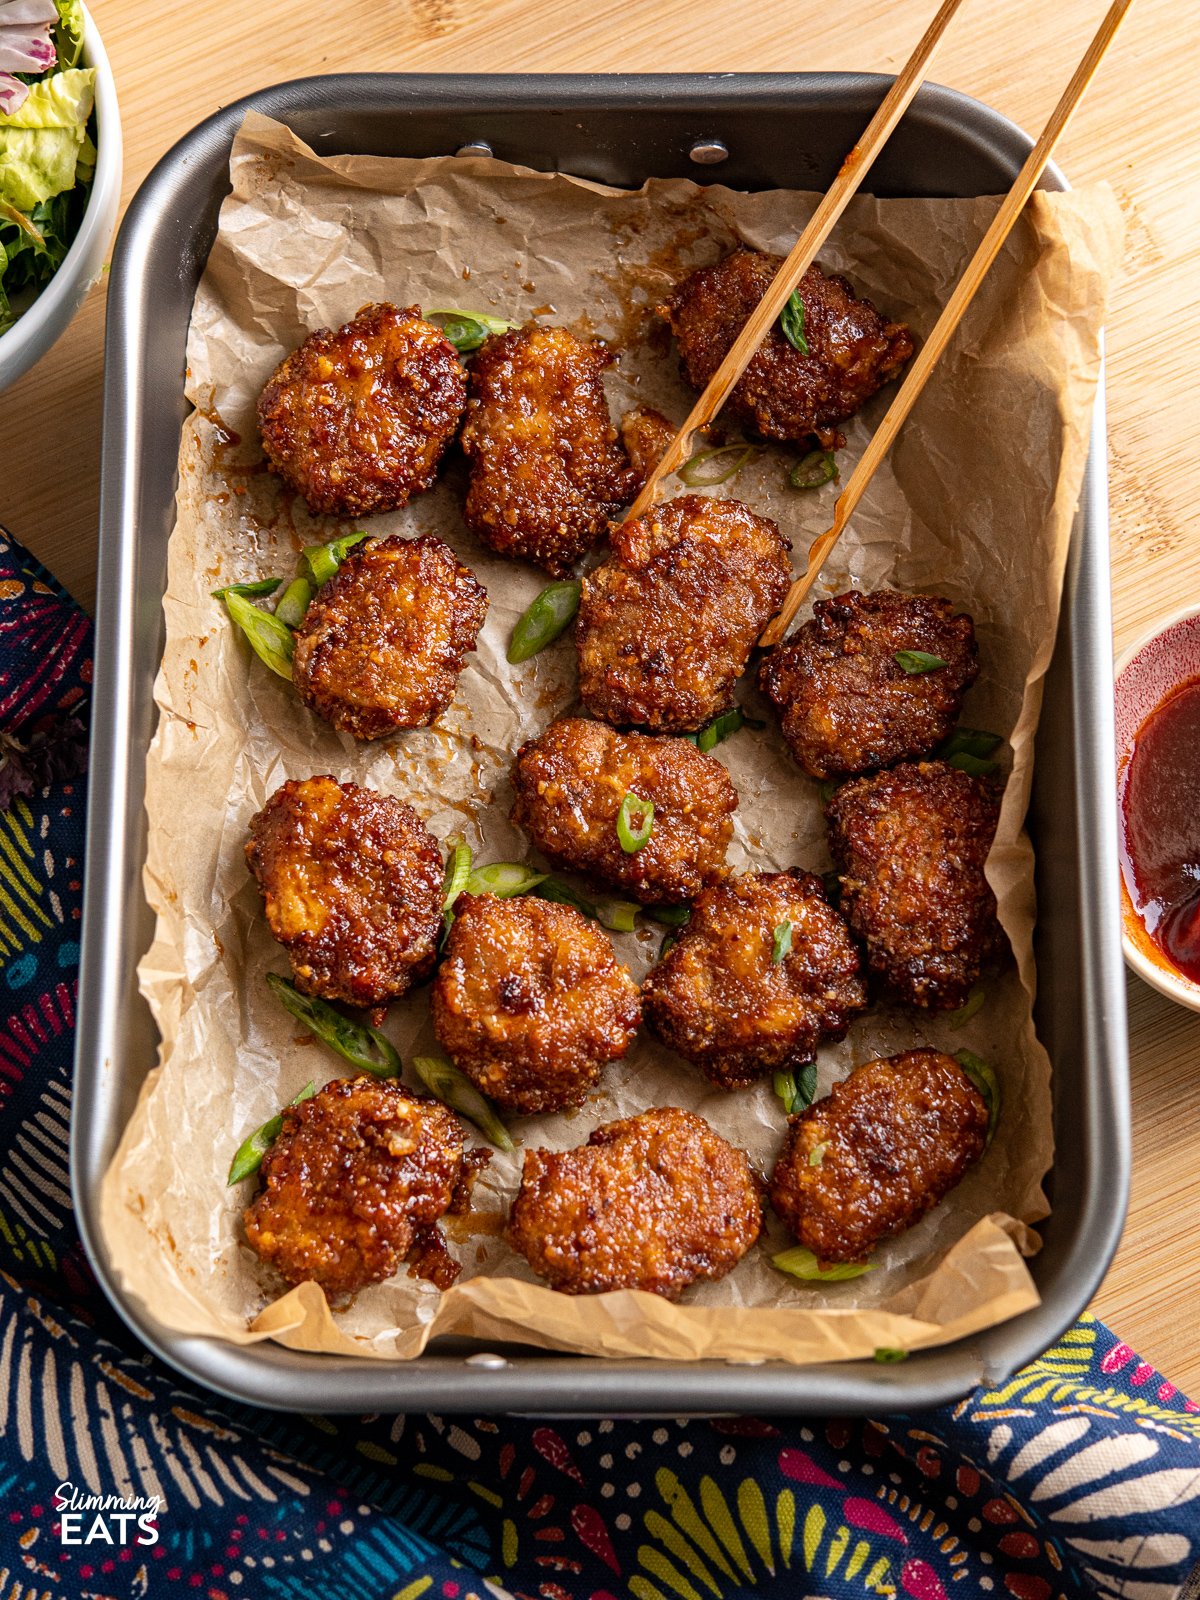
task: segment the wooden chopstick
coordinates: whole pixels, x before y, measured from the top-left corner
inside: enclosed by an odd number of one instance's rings
[[[699,397],[680,430],[640,492],[625,518],[640,516],[662,496],[664,482],[692,455],[692,436],[709,425],[744,372],[767,333],[852,198],[923,81],[941,39],[963,0],[945,0],[860,138],[844,160],[835,179],[742,330]]]
[[[832,527],[811,544],[806,573],[793,583],[781,610],[760,636],[759,645],[765,647],[779,643],[859,502],[871,478],[888,451],[1040,178],[1056,143],[1066,127],[1133,0],[1114,1],[1061,98],[929,336],[913,360],[901,386],[838,499]]]

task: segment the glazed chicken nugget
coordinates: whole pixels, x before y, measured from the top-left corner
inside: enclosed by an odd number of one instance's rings
[[[426,726],[444,711],[452,699],[465,652],[473,650],[487,611],[487,592],[447,545],[431,534],[412,539],[397,536],[371,540],[348,553],[335,576],[319,587],[295,636],[292,679],[303,701],[335,727],[360,739],[373,739],[397,730]]]
[[[918,1049],[864,1064],[790,1122],[789,1134],[770,1181],[770,1203],[795,1236],[824,1263],[863,1262],[879,1241],[907,1230],[939,1202],[979,1158],[985,1147],[989,1112],[981,1095],[952,1056],[930,1049]]]
[[[961,710],[964,693],[978,675],[978,660],[972,618],[954,614],[951,601],[936,597],[882,590],[866,594],[855,591],[817,603],[809,620],[766,658],[759,671],[759,685],[778,710],[783,734],[798,763],[816,778],[862,773],[902,760],[927,756],[949,735]],[[917,651],[943,663],[931,670],[906,672],[897,655]]]
[[[762,1227],[762,1199],[745,1153],[726,1142],[699,1115],[668,1106],[599,1127],[585,1145],[563,1152],[527,1150],[521,1184],[510,1214],[507,1239],[551,1287],[565,1293],[588,1294],[635,1287],[674,1300],[695,1280],[723,1278],[754,1243]]]
[[[958,1009],[984,966],[1005,948],[996,915],[996,899],[983,871],[999,818],[999,798],[992,785],[942,762],[905,764],[876,775],[852,780],[837,790],[826,808],[831,852],[840,871],[842,913],[865,946],[869,973],[900,1001],[931,1009]]]
[[[839,914],[826,903],[820,879],[807,872],[741,875],[700,892],[674,947],[649,973],[642,988],[647,1024],[664,1043],[698,1066],[721,1088],[739,1087],[770,1071],[791,1069],[811,1061],[818,1043],[843,1038],[853,1017],[867,1005],[859,955]]]
[[[394,510],[433,484],[440,461],[461,420],[466,401],[466,379],[456,351],[439,329],[421,319],[418,307],[399,308],[385,303],[366,306],[336,332],[324,328],[311,334],[278,367],[259,396],[257,413],[264,451],[271,468],[318,513],[355,516]]]
[[[835,425],[853,415],[879,388],[897,376],[914,351],[908,328],[886,320],[867,299],[858,297],[844,277],[826,275],[816,266],[810,267],[799,283],[807,355],[793,347],[775,322],[731,394],[726,408],[765,438],[801,441],[816,438],[824,447],[835,448],[845,441]],[[740,248],[714,265],[698,269],[676,286],[663,312],[676,336],[687,381],[699,391],[708,383],[783,262],[780,256]]]
[[[432,971],[442,924],[443,867],[440,849],[413,808],[398,799],[326,775],[285,782],[251,821],[246,861],[262,892],[270,931],[288,952],[297,987],[305,993],[359,1007],[375,1007],[400,997]]]
[[[738,795],[722,763],[685,740],[615,732],[599,722],[563,717],[518,751],[513,774],[516,801],[511,818],[555,866],[580,872],[643,903],[680,903],[690,899],[705,885],[723,877]],[[619,819],[626,796],[654,803],[650,837],[640,849],[627,853],[620,840]]]
[[[635,495],[640,482],[613,427],[600,374],[616,359],[601,341],[580,339],[565,329],[532,324],[488,339],[473,360],[462,446],[472,468],[464,515],[468,525],[496,554],[531,560],[559,578],[568,573],[575,560],[606,534],[608,521]]]
[[[531,897],[511,898],[464,894],[455,901],[453,921],[432,993],[433,1020],[439,1041],[460,1070],[499,1105],[523,1114],[557,1110],[581,1104],[606,1062],[625,1056],[641,1022],[638,986],[626,968],[617,962],[609,939],[598,926],[571,907]]]
[[[789,544],[775,524],[736,501],[685,495],[612,528],[610,558],[584,577],[576,636],[581,698],[591,713],[617,726],[636,726],[659,732],[695,730],[731,705],[735,682],[745,668],[760,631],[780,607],[790,582]]]
[[[309,1280],[319,1283],[331,1298],[342,1299],[391,1276],[415,1249],[423,1277],[436,1270],[440,1287],[447,1287],[460,1270],[442,1246],[436,1220],[453,1207],[464,1169],[462,1133],[454,1115],[437,1101],[409,1094],[398,1082],[365,1076],[332,1080],[312,1098],[282,1110],[283,1130],[262,1161],[263,1190],[243,1216],[251,1248],[292,1286]]]

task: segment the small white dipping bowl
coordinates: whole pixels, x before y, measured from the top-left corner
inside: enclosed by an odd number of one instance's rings
[[[1200,603],[1178,611],[1123,653],[1116,663],[1115,676],[1118,787],[1123,788],[1125,771],[1142,725],[1173,692],[1200,675]],[[1200,985],[1181,973],[1149,936],[1133,904],[1122,869],[1122,934],[1125,959],[1131,970],[1171,1000],[1200,1012]]]
[[[97,164],[88,203],[75,238],[60,267],[9,331],[0,336],[0,391],[11,385],[49,350],[69,324],[102,271],[115,229],[120,200],[122,173],[122,138],[112,70],[94,22],[85,9],[83,65],[96,67],[96,130]]]

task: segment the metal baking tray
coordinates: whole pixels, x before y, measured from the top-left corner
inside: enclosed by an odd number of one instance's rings
[[[746,1365],[586,1358],[443,1341],[411,1363],[308,1355],[268,1343],[246,1347],[173,1333],[158,1324],[114,1281],[97,1221],[99,1183],[156,1053],[157,1036],[134,973],[153,931],[140,880],[145,853],[144,766],[155,719],[151,688],[163,645],[162,602],[184,400],[185,339],[194,292],[216,231],[232,139],[247,109],[285,121],[318,152],[429,156],[483,141],[504,159],[629,187],[651,176],[713,177],[736,188],[826,188],[891,81],[879,76],[828,74],[721,75],[535,76],[350,75],[309,78],[258,92],[203,122],[164,157],[139,190],[118,237],[108,298],[95,692],[72,1154],[73,1191],[82,1235],[100,1282],[136,1336],[182,1374],[240,1401],[298,1410],[638,1413],[797,1412],[883,1413],[948,1403],[981,1382],[997,1383],[1045,1349],[1088,1303],[1115,1249],[1124,1219],[1130,1157],[1124,991],[1119,932],[1103,392],[1097,406],[1086,484],[1074,530],[1062,622],[1046,686],[1030,825],[1037,852],[1039,996],[1035,1020],[1053,1063],[1057,1153],[1044,1249],[1031,1263],[1042,1305],[971,1340],[912,1355],[904,1364]],[[1005,191],[1031,147],[1026,135],[995,111],[944,87],[924,86],[885,149],[867,186],[880,195],[970,196]],[[719,139],[729,151],[719,167],[694,165],[693,145]],[[1045,186],[1067,186],[1051,169]]]

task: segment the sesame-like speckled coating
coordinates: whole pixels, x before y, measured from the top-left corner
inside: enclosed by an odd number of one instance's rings
[[[979,672],[972,618],[955,614],[949,600],[885,589],[865,594],[854,591],[815,604],[812,618],[768,656],[759,670],[760,687],[776,706],[784,736],[801,767],[816,778],[858,774],[902,760],[927,756],[949,735],[960,712],[964,694]],[[944,661],[945,666],[924,672],[907,674],[895,658],[898,651],[919,651]]]
[[[257,413],[264,451],[271,468],[305,498],[312,512],[355,516],[392,511],[431,486],[443,455],[461,420],[466,400],[466,379],[456,351],[439,329],[421,319],[419,309],[382,303],[363,307],[352,320],[337,330],[316,330],[280,364],[260,394]]]
[[[518,751],[513,774],[516,801],[511,818],[555,866],[578,871],[643,903],[680,903],[691,899],[702,887],[723,877],[738,795],[722,762],[683,739],[618,733],[599,722],[562,717]],[[618,839],[618,812],[627,793],[655,805],[650,839],[639,851],[626,855]]]
[[[642,988],[647,1022],[657,1036],[725,1089],[741,1086],[768,1072],[793,1068],[811,1060],[819,1042],[843,1038],[853,1017],[867,1005],[860,958],[840,915],[826,903],[820,879],[807,872],[739,875],[701,892],[674,947],[649,973]],[[791,948],[780,962],[774,962],[775,930],[791,923]]]
[[[881,316],[869,300],[858,297],[844,277],[827,275],[814,265],[799,282],[808,355],[798,352],[783,335],[776,321],[731,393],[726,409],[764,437],[802,442],[814,438],[827,447],[837,447],[843,440],[835,425],[853,415],[880,387],[898,375],[914,349],[908,329]],[[706,386],[783,262],[780,256],[740,248],[714,265],[698,269],[677,285],[663,310],[676,337],[686,378],[697,390]]]
[[[419,1267],[437,1264],[439,1286],[446,1288],[459,1269],[442,1251],[430,1248],[437,1220],[451,1208],[463,1171],[463,1143],[459,1121],[440,1102],[410,1094],[398,1082],[365,1076],[333,1080],[310,1099],[283,1109],[283,1129],[262,1162],[263,1189],[244,1215],[247,1240],[262,1260],[275,1268],[290,1285],[315,1280],[332,1298],[341,1299],[392,1275],[416,1246]]]
[[[439,1042],[462,1072],[499,1105],[521,1113],[547,1112],[581,1104],[605,1063],[625,1056],[636,1034],[641,1012],[637,983],[618,961],[604,930],[571,907],[530,896],[515,898],[462,894],[454,904],[454,918],[432,993],[433,1019]]]
[[[770,1179],[771,1206],[803,1245],[827,1263],[863,1261],[879,1241],[909,1229],[953,1188],[984,1151],[988,1117],[985,1101],[952,1056],[930,1049],[917,1049],[864,1064],[790,1122],[789,1135]]]
[[[441,930],[443,867],[439,846],[411,806],[398,799],[327,775],[285,782],[251,821],[246,861],[261,888],[270,931],[288,952],[297,986],[306,993],[360,1007],[374,1007],[400,997],[432,971]]]
[[[775,524],[739,502],[691,494],[672,500],[612,529],[610,556],[583,579],[576,636],[581,696],[588,710],[609,723],[660,732],[696,730],[731,705],[735,683],[745,668],[760,632],[782,603],[790,584],[789,545]]]
[[[763,1225],[760,1193],[745,1153],[726,1142],[699,1115],[665,1106],[596,1128],[584,1146],[558,1153],[538,1148],[526,1152],[522,1182],[510,1213],[508,1240],[553,1289],[583,1295],[633,1287],[675,1300],[695,1280],[723,1278],[754,1243]]]
[[[905,764],[881,773],[849,781],[836,791],[826,808],[830,848],[842,880],[841,909],[853,931],[865,944],[869,974],[896,998],[929,1009],[956,1009],[964,1004],[985,963],[1005,947],[996,916],[996,899],[983,871],[999,818],[999,797],[993,785],[942,762]]]
[[[295,636],[292,679],[303,701],[337,728],[361,739],[373,739],[394,731],[428,725],[445,710],[453,696],[465,653],[473,649],[488,608],[486,590],[443,541],[430,534],[411,539],[396,536],[371,540],[349,552],[336,575],[318,589]]]

